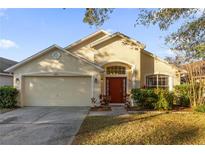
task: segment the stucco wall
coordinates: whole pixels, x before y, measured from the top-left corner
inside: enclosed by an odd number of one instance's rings
[[[107,34],[103,33],[99,33],[99,34],[88,39],[84,40],[80,43],[71,47],[67,48],[68,51],[73,52],[77,55],[87,59],[94,62],[94,55],[96,50],[92,48],[91,49],[91,44],[107,36]]]
[[[145,76],[149,74],[154,74],[155,70],[154,61],[154,57],[148,55],[144,53],[141,53],[141,70],[140,68],[141,72],[141,81],[140,85],[142,88],[145,84],[146,83]]]
[[[146,83],[146,77],[147,75],[156,74],[163,74],[171,76],[173,80],[173,85],[177,85],[180,84],[180,76],[176,74],[177,70],[176,67],[173,66],[163,61],[158,59],[159,58],[154,58],[154,57],[145,52],[141,52],[141,87],[143,87]]]
[[[84,40],[77,45],[73,46],[69,48],[66,49],[70,51],[70,52],[77,51],[77,50],[87,46],[89,47],[90,44],[106,36],[106,34],[104,33],[99,33],[99,34],[88,39]],[[81,41],[80,39],[79,41]]]
[[[125,40],[120,37],[117,36],[113,38],[98,45],[97,45],[94,47],[97,51],[94,58],[96,63],[100,65],[102,65],[109,62],[118,61],[124,62],[132,65],[135,66],[136,72],[135,77],[136,81],[136,87],[139,87],[140,85],[140,50],[142,50],[134,45],[131,45],[127,44],[126,40]],[[130,78],[129,80],[131,80]]]
[[[0,76],[0,86],[6,86],[4,85],[12,86],[13,84],[13,76],[1,75]]]
[[[43,55],[16,69],[14,72],[15,76],[17,74],[36,73],[43,73],[48,72],[46,73],[59,72],[74,72],[84,74],[90,74],[97,73],[98,70],[83,61],[76,58],[58,49],[54,49]],[[52,58],[51,53],[55,51],[55,52],[57,51],[61,53],[61,57],[58,59],[57,60]]]

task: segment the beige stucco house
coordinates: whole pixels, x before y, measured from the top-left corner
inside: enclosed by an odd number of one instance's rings
[[[157,57],[151,53],[145,50],[145,45],[121,33],[117,33],[111,34],[103,30],[100,30],[64,48],[60,47],[57,45],[53,45],[38,53],[26,59],[14,66],[6,70],[6,71],[14,73],[14,86],[20,90],[20,106],[90,106],[92,97],[98,98],[100,94],[109,95],[112,103],[123,103],[123,96],[130,92],[132,88],[149,87],[164,87],[172,90],[174,85],[180,84],[180,77],[178,68]]]

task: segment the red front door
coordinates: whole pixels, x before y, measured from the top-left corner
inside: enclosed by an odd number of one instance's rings
[[[126,78],[122,77],[109,77],[107,78],[106,79],[106,86],[107,96],[108,94],[111,98],[111,103],[123,103],[123,95],[127,94],[126,93]]]

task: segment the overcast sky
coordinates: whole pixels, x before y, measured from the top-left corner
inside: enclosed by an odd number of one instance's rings
[[[57,44],[60,46],[64,47],[75,41],[84,37],[96,31],[97,29],[96,27],[92,27],[82,22],[85,9],[0,9],[0,57],[3,57],[18,61],[20,61],[44,49],[53,44]],[[145,26],[134,26],[139,10],[137,9],[115,9],[111,15],[109,20],[100,28],[108,31],[112,33],[116,32],[120,32],[125,34],[141,42],[146,45],[147,50],[162,58],[166,56],[172,56],[172,53],[169,49],[164,43],[164,38],[170,31],[174,31],[176,29],[177,25],[172,26],[169,31],[161,32],[157,26],[143,27]]]

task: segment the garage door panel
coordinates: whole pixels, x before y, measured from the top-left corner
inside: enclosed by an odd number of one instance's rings
[[[89,106],[90,104],[90,91],[91,81],[90,77],[25,77],[24,82],[24,105],[27,106]]]

